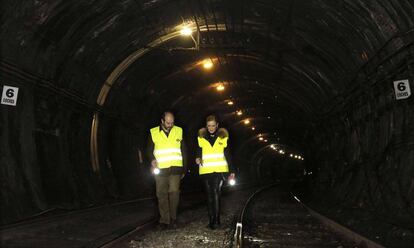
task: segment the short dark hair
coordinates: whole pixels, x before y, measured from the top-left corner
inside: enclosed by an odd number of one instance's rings
[[[168,110],[166,111],[164,111],[161,116],[161,119],[164,120],[165,120],[165,116],[168,114],[172,114],[170,115],[174,116],[174,113],[172,111]]]

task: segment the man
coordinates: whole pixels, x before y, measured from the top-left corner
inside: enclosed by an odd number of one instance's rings
[[[159,168],[159,174],[154,173],[156,185],[156,193],[158,200],[158,205],[160,217],[159,222],[161,230],[170,227],[176,227],[177,213],[177,209],[179,201],[180,187],[180,180],[184,177],[186,170],[186,166],[185,155],[186,155],[182,128],[174,125],[174,116],[172,112],[166,110],[161,117],[161,124],[158,126],[150,129],[150,134],[147,151],[151,162],[151,171],[156,172]]]

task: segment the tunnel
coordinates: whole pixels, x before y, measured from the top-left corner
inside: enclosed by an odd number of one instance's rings
[[[183,127],[189,164],[181,191],[200,189],[197,167],[194,162],[198,130],[205,126],[205,117],[211,114],[217,115],[220,126],[228,128],[237,181],[259,185],[275,182],[290,182],[295,192],[315,209],[380,239],[390,248],[393,241],[413,237],[414,223],[414,104],[410,89],[414,87],[414,2],[410,0],[346,0],[340,1],[304,0],[153,0],[19,1],[3,0],[0,34],[1,45],[0,86],[3,92],[0,119],[1,225],[10,225],[53,211],[72,211],[154,195],[154,181],[149,169],[147,142],[150,128],[159,125],[163,111],[173,111],[176,125]]]

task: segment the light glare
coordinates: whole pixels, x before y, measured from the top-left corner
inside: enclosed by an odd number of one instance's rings
[[[181,30],[181,35],[186,36],[190,36],[192,34],[192,30],[188,27],[183,27]]]
[[[208,59],[204,60],[203,64],[203,68],[208,70],[212,68],[213,66],[213,61],[212,63],[211,59]]]
[[[216,87],[217,91],[224,91],[225,88],[224,85],[220,84]]]

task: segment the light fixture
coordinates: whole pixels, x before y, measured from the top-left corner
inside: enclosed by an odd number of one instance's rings
[[[279,150],[280,155],[281,154],[284,154],[285,153],[284,150]]]
[[[160,169],[158,168],[154,168],[153,172],[156,176],[157,175],[160,173]]]
[[[207,70],[209,70],[213,67],[213,63],[211,59],[205,59],[203,62],[203,68]]]
[[[250,128],[254,131],[255,129],[255,127]]]
[[[234,103],[234,102],[230,100],[226,103],[229,105],[233,105]]]
[[[180,32],[182,36],[189,36],[193,33],[192,32],[191,28],[187,27],[183,27]]]
[[[247,120],[244,120],[244,124],[246,125],[250,124],[250,120],[249,119],[245,119]]]
[[[225,89],[224,85],[220,83],[216,88],[217,91],[224,91]]]
[[[268,142],[267,138],[266,140],[265,138],[264,142]]]
[[[240,110],[239,110],[235,112],[237,113],[236,114],[239,116],[240,116],[244,113]]]
[[[263,137],[259,137],[259,140],[262,141],[265,139]]]
[[[294,158],[298,158],[297,154],[296,156],[295,154]]]

